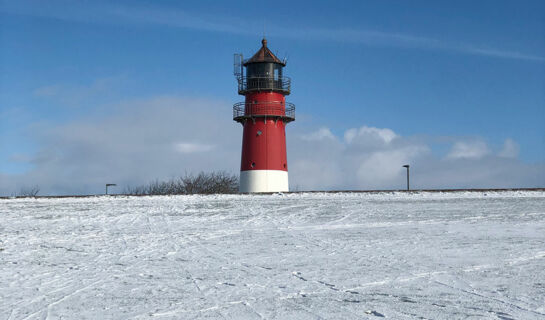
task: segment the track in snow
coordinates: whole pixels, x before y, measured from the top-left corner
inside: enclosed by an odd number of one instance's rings
[[[428,319],[478,318],[501,319],[545,319],[545,191],[505,192],[336,194],[316,193],[308,194],[148,197],[100,197],[44,199],[0,199],[0,319],[91,319],[102,318],[125,319],[200,319],[205,318],[268,319],[381,319]]]

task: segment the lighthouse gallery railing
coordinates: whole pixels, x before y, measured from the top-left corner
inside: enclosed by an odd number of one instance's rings
[[[264,102],[252,103],[240,102],[233,105],[233,120],[240,122],[253,117],[264,117],[279,118],[287,122],[295,121],[295,106],[293,103],[272,101],[273,102]]]
[[[291,89],[291,81],[289,77],[281,77],[277,78],[269,77],[255,77],[237,76],[238,84],[238,88],[239,94],[244,94],[250,91],[265,91],[270,90],[281,91],[285,94],[289,94]]]

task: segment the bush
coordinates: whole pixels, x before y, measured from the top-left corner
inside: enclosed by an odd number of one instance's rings
[[[40,190],[39,186],[34,186],[32,187],[22,187],[19,192],[18,196],[27,197],[36,197]]]
[[[229,194],[238,192],[238,177],[223,171],[209,173],[201,172],[196,175],[190,174],[186,174],[182,177],[177,178],[166,181],[160,181],[156,180],[146,185],[134,187],[127,187],[123,193],[133,195],[166,195],[189,194]]]

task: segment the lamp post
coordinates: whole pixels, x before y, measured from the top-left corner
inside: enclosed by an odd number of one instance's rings
[[[409,178],[409,171],[410,165],[406,164],[408,165],[403,165],[403,168],[404,166],[407,170],[407,191],[411,190],[410,189]]]
[[[106,184],[106,187],[105,194],[108,195],[108,187],[113,186],[118,186],[115,184]]]

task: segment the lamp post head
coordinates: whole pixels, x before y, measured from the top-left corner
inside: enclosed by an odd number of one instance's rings
[[[108,195],[108,187],[113,186],[117,186],[116,184],[108,183],[110,184],[106,184],[105,187],[106,191],[105,189],[105,194]]]
[[[409,165],[404,165],[401,167],[409,168],[411,166]]]

